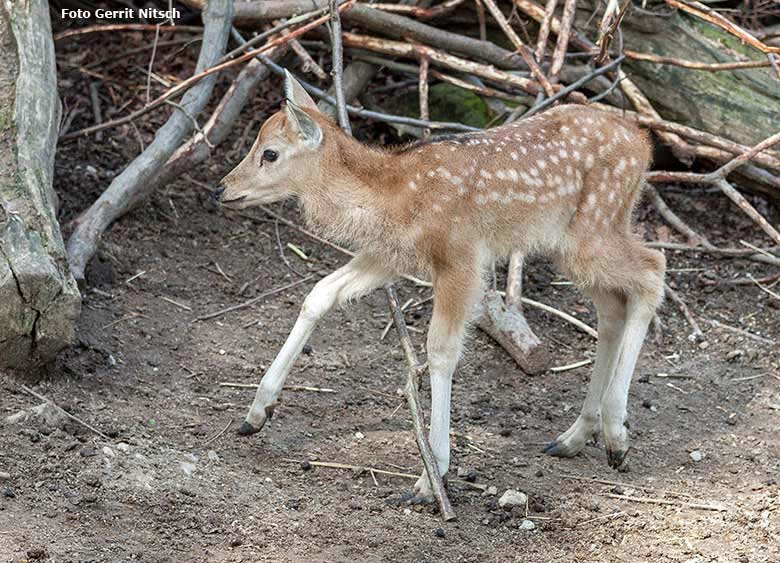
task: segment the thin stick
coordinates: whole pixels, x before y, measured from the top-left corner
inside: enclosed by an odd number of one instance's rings
[[[153,24],[108,24],[104,25],[97,25],[80,28],[65,31],[54,35],[54,41],[59,41],[66,38],[74,36],[100,32],[133,31],[156,31],[158,28],[160,31],[183,32],[189,32],[198,33],[203,31],[202,27],[194,26],[179,25],[171,26],[160,26]]]
[[[598,337],[597,331],[578,319],[564,312],[547,305],[525,297],[522,297],[522,302],[560,317],[594,338]]]
[[[332,49],[332,73],[335,87],[337,116],[339,125],[344,132],[348,135],[352,133],[346,106],[346,101],[343,86],[343,51],[341,39],[341,22],[336,0],[329,0],[330,24],[330,29]]]
[[[780,300],[780,294],[777,293],[765,287],[761,284],[750,274],[747,274],[748,278],[757,286],[763,291],[776,299]]]
[[[696,61],[685,60],[673,57],[667,57],[649,53],[645,53],[629,50],[624,50],[624,54],[630,59],[646,62],[650,62],[655,64],[677,66],[684,68],[713,72],[744,69],[771,67],[770,61],[739,61],[719,63],[707,63]]]
[[[558,76],[563,66],[564,58],[569,42],[569,38],[576,9],[576,0],[565,0],[563,13],[558,32],[558,37],[554,51],[549,74],[550,81],[555,84],[558,80]]]
[[[543,61],[547,42],[549,35],[551,24],[557,4],[558,0],[547,0],[544,12],[544,16],[540,28],[537,41],[536,54],[537,61]]]
[[[558,372],[562,372],[571,370],[586,366],[593,363],[594,359],[587,359],[570,364],[562,366],[551,367],[549,371]]]
[[[419,408],[419,400],[417,390],[417,381],[419,377],[419,363],[417,359],[404,321],[402,312],[392,285],[388,284],[385,288],[389,304],[400,340],[405,353],[408,365],[406,391],[407,400],[411,414],[418,446],[434,495],[438,503],[444,521],[454,520],[456,516],[449,502],[439,470],[424,431],[425,426],[422,413]],[[347,135],[351,135],[343,90],[342,77],[340,71],[336,71],[334,77],[339,123],[341,127]],[[332,42],[334,66],[339,64],[342,48],[342,40],[340,22],[333,26],[332,35]],[[331,4],[331,14],[335,13],[335,0],[329,0]]]
[[[692,336],[697,339],[703,337],[703,332],[684,301],[675,290],[672,289],[668,284],[664,284],[666,293],[677,305],[683,314],[688,323],[693,329]]]
[[[343,470],[372,472],[376,474],[392,476],[410,479],[416,479],[420,476],[412,474],[379,469],[372,467],[333,462],[307,461],[311,466],[338,469]],[[483,491],[487,488],[484,485],[473,483],[464,480],[456,479],[450,481],[457,483],[479,490]],[[290,463],[301,464],[302,461],[288,458],[282,460]],[[387,462],[387,465],[393,466],[393,464]]]
[[[416,439],[427,475],[444,520],[449,521],[457,518],[451,506],[436,462],[424,431],[425,425],[423,414],[419,407],[418,384],[420,373],[423,369],[418,360],[413,348],[394,288],[389,283],[385,289],[395,325],[404,351],[407,363],[407,381],[405,387],[405,393],[413,424]]]
[[[418,85],[419,111],[421,120],[430,120],[429,103],[429,60],[423,53],[420,58]],[[429,128],[424,128],[422,136],[424,139],[429,137],[431,132]]]
[[[732,22],[717,12],[698,2],[683,2],[676,0],[665,0],[669,5],[694,15],[721,28],[731,34],[765,54],[780,53],[780,47],[769,46],[760,41],[747,31]]]
[[[286,385],[283,387],[285,390],[315,392],[324,393],[337,393],[336,390],[329,388],[322,388],[309,386],[295,385]],[[220,382],[219,386],[223,387],[240,388],[248,388],[255,389],[260,385],[256,384],[249,384],[233,382]]]
[[[540,68],[533,56],[527,49],[525,45],[508,22],[494,0],[482,0],[482,1],[507,37],[527,64],[533,75],[542,86],[547,96],[552,96],[554,93],[554,89]]]
[[[175,306],[187,311],[191,312],[192,308],[184,304],[178,302],[170,298],[164,296],[160,296],[161,299]]]
[[[97,131],[117,126],[132,121],[165,103],[165,101],[182,93],[201,80],[213,74],[238,65],[268,51],[277,46],[282,45],[327,21],[329,16],[322,16],[296,29],[288,34],[269,41],[261,47],[246,52],[234,59],[218,63],[188,78],[162,94],[149,104],[123,117],[67,134],[60,138],[64,140],[70,139]],[[348,1],[340,6],[339,11],[352,6],[352,0]]]
[[[646,497],[638,497],[614,494],[610,493],[602,493],[601,496],[632,502],[647,504],[652,504],[674,506],[678,506],[692,509],[723,512],[728,512],[727,508],[719,506],[662,499],[657,499]]]
[[[762,337],[740,328],[730,326],[713,319],[708,320],[714,327],[722,329],[733,332],[763,343],[771,345],[775,345],[778,343],[774,340]]]
[[[285,291],[301,284],[311,279],[314,275],[309,275],[301,279],[286,285],[263,293],[242,303],[235,305],[210,313],[205,314],[195,318],[193,322],[209,320],[222,316],[225,314],[248,307],[272,295]]]
[[[21,388],[26,392],[36,398],[47,403],[59,411],[72,420],[83,426],[107,441],[111,439],[105,434],[93,426],[70,413],[55,403],[47,397],[31,389],[25,385],[21,385]]]
[[[221,436],[228,430],[231,425],[233,421],[232,419],[229,419],[227,424],[215,435],[203,443],[203,447],[207,446],[213,442]]]

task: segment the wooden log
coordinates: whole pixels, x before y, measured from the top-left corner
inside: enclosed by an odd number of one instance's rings
[[[57,94],[55,61],[48,3],[42,0],[0,3],[0,104],[0,368],[29,369],[52,360],[59,351],[72,342],[81,305],[81,298],[66,261],[63,241],[56,215],[57,199],[52,186],[54,157],[61,109]]]
[[[753,145],[777,131],[780,108],[780,89],[772,68],[751,68],[713,72],[645,61],[627,59],[623,66],[626,72],[664,118],[748,145]],[[743,60],[766,61],[766,56],[719,28],[684,12],[672,11],[663,0],[649,0],[644,11],[630,9],[621,25],[626,49],[659,56],[708,63],[722,63]],[[599,17],[593,17],[594,7],[600,4],[595,0],[582,0],[578,5],[575,26],[589,36],[594,37],[603,8],[599,8]]]

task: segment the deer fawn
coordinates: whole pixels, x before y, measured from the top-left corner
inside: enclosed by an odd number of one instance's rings
[[[664,254],[646,248],[631,231],[631,217],[652,152],[645,134],[620,118],[585,106],[564,105],[525,120],[482,132],[447,136],[389,151],[364,146],[347,135],[321,113],[301,85],[287,73],[285,107],[266,121],[247,157],[225,177],[214,195],[224,206],[237,209],[297,197],[309,225],[333,240],[359,250],[351,262],[319,281],[307,297],[291,333],[262,380],[240,433],[251,434],[260,430],[272,413],[285,379],[318,321],[336,304],[346,303],[405,273],[429,272],[434,286],[433,313],[426,341],[432,400],[429,440],[442,476],[448,471],[451,379],[462,350],[465,328],[481,297],[483,272],[492,260],[517,251],[546,254],[592,298],[598,313],[598,342],[595,366],[581,413],[571,427],[545,449],[554,456],[575,456],[590,438],[603,434],[610,467],[620,467],[628,450],[626,411],[629,385],[648,326],[663,296]],[[419,501],[432,499],[425,471],[414,487]]]

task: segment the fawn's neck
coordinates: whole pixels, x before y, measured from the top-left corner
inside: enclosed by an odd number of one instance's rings
[[[331,238],[348,245],[363,247],[374,241],[387,240],[388,231],[398,226],[395,218],[403,215],[398,212],[403,205],[402,188],[416,172],[418,156],[408,153],[392,153],[364,145],[337,130],[331,134],[322,166],[313,182],[309,184],[300,196],[307,222]]]

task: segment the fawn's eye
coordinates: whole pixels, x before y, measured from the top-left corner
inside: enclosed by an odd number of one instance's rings
[[[263,153],[263,158],[262,156],[263,161],[273,162],[277,160],[278,156],[278,152],[275,151],[271,149],[266,149]]]

